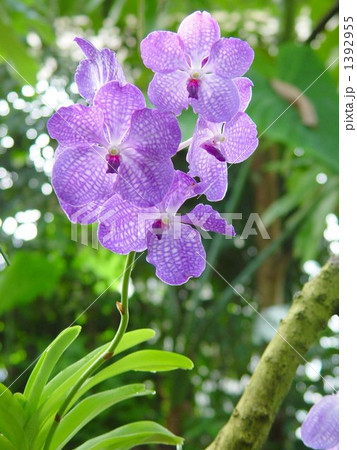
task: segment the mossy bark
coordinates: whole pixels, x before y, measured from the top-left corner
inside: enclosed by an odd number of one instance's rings
[[[281,403],[289,390],[297,369],[300,364],[304,362],[302,357],[317,339],[319,335],[326,327],[330,317],[338,311],[338,258],[331,258],[316,277],[304,285],[303,289],[295,298],[289,312],[286,317],[280,324],[278,331],[266,349],[249,383],[226,425],[222,428],[214,441],[205,450],[260,450],[266,440]]]

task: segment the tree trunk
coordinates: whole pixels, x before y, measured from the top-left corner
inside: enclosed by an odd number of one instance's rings
[[[296,297],[286,318],[282,321],[276,334],[266,349],[258,366],[233,413],[214,441],[206,450],[260,450],[268,435],[275,417],[282,402],[289,390],[299,364],[304,361],[303,356],[325,328],[331,316],[337,312],[338,306],[338,259],[334,257],[329,260],[316,277],[304,285],[303,289]]]
[[[270,306],[284,303],[284,284],[286,277],[286,271],[291,255],[285,252],[284,248],[280,248],[276,253],[265,260],[263,264],[259,267],[255,274],[257,297],[260,309],[261,310]],[[261,215],[265,212],[267,208],[281,196],[279,175],[274,172],[267,172],[264,167],[268,161],[276,161],[280,158],[277,146],[272,146],[254,158],[253,166],[256,176],[254,200],[256,212]],[[257,249],[259,254],[274,240],[281,234],[282,230],[281,220],[277,219],[267,229],[271,240],[266,240],[258,233],[256,240]]]

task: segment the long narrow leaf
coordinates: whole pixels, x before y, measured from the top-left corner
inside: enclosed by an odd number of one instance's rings
[[[30,376],[24,391],[24,395],[28,401],[28,413],[30,414],[34,412],[41,397],[42,391],[48,380],[56,364],[63,353],[67,348],[76,338],[80,332],[81,327],[75,325],[74,327],[68,328],[62,331],[57,337],[47,348],[41,356]]]
[[[39,429],[43,429],[49,418],[53,419],[60,402],[67,394],[76,381],[100,354],[104,351],[108,344],[106,344],[94,350],[89,354],[65,369],[53,378],[44,388],[40,403],[41,405],[31,418],[26,427],[26,431],[28,436],[29,442],[33,443],[39,436]],[[140,329],[129,332],[124,335],[122,340],[115,352],[117,354],[154,337],[155,331],[151,329]]]
[[[149,371],[154,372],[169,371],[177,369],[182,369],[189,370],[193,368],[193,364],[190,359],[182,355],[176,353],[158,350],[142,350],[128,355],[116,362],[105,368],[89,379],[87,383],[81,388],[74,401],[94,386],[107,379],[117,375],[131,370],[138,371]]]
[[[61,450],[65,444],[83,427],[94,418],[102,412],[112,406],[120,402],[129,398],[153,394],[156,392],[146,389],[144,384],[132,384],[89,396],[79,403],[62,419],[54,436],[53,443],[51,449]]]
[[[128,450],[142,444],[156,444],[179,445],[183,445],[183,439],[175,435],[165,428],[155,422],[147,421],[142,421],[129,424],[116,429],[110,432],[97,437],[88,441],[74,450]]]
[[[0,436],[0,449],[5,450],[16,450],[16,449],[13,445],[5,436],[1,435]]]
[[[66,368],[50,381],[44,390],[44,397],[52,396],[53,392],[57,390],[58,387],[66,385],[72,386],[79,376],[87,369],[100,353],[104,351],[108,344],[104,344],[91,352],[80,360]],[[120,343],[115,352],[117,354],[143,342],[147,341],[155,336],[155,331],[151,329],[140,329],[125,333]]]
[[[28,447],[23,430],[23,426],[25,421],[25,415],[23,410],[8,388],[2,384],[0,384],[0,431],[9,442],[17,449],[27,449]]]

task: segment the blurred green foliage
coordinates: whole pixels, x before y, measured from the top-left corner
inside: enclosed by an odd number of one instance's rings
[[[337,16],[332,17],[322,32],[310,44],[306,43],[311,32],[336,2],[329,0],[254,0],[247,2],[240,0],[147,0],[96,0],[86,1],[54,0],[4,0],[0,7],[0,53],[24,78],[0,59],[0,243],[12,263],[8,268],[0,255],[0,326],[1,340],[0,379],[7,385],[16,380],[15,391],[21,391],[28,375],[20,375],[62,329],[75,321],[85,329],[59,362],[58,371],[111,338],[119,318],[114,306],[118,296],[118,281],[125,259],[92,245],[96,226],[88,227],[88,240],[78,226],[76,241],[71,240],[71,225],[61,210],[48,182],[56,143],[48,140],[46,123],[54,108],[80,100],[72,81],[76,65],[82,56],[72,41],[75,34],[92,38],[95,44],[116,49],[129,79],[145,91],[153,74],[142,65],[139,52],[140,39],[154,29],[175,29],[184,16],[197,9],[207,9],[218,19],[223,35],[247,39],[255,49],[255,61],[248,75],[254,81],[253,98],[247,111],[256,123],[261,136],[259,148],[250,160],[229,169],[229,187],[226,199],[215,206],[222,212],[241,212],[244,220],[234,222],[239,237],[250,212],[259,213],[270,234],[270,241],[251,234],[247,240],[227,240],[218,236],[204,241],[208,261],[255,307],[267,314],[271,322],[277,324],[296,292],[336,248],[338,162],[337,63],[338,35]],[[122,375],[123,383],[145,382],[158,393],[156,397],[135,399],[123,409],[119,406],[101,414],[95,422],[81,431],[75,444],[132,421],[153,420],[186,437],[186,450],[204,448],[226,420],[242,392],[268,340],[271,336],[248,305],[208,266],[200,280],[192,280],[183,287],[172,288],[164,285],[155,278],[153,269],[142,255],[137,262],[133,277],[130,329],[150,327],[156,330],[155,347],[187,354],[196,365],[190,373]],[[305,448],[295,433],[307,409],[319,396],[338,384],[337,324],[335,316],[324,336],[317,337],[316,346],[308,353],[308,359],[327,381],[320,379],[303,362],[272,430],[265,450],[296,450]],[[318,118],[316,127],[306,127],[296,106],[289,107],[290,102],[276,92],[270,83],[274,78],[297,87],[311,103]],[[184,139],[191,136],[195,120],[189,110],[180,117]],[[186,171],[185,155],[181,152],[175,158],[176,166]],[[105,381],[107,388],[118,388],[117,379]],[[36,87],[37,95],[30,90],[28,83]]]

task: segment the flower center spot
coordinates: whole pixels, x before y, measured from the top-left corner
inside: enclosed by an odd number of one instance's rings
[[[198,99],[198,95],[200,84],[201,83],[199,79],[195,78],[190,78],[187,83],[187,90],[190,98]]]
[[[227,161],[226,160],[223,154],[220,149],[220,143],[224,141],[225,139],[226,138],[222,135],[217,135],[212,138],[206,141],[201,144],[201,148],[205,150],[206,152],[215,157],[218,161],[223,162]]]
[[[162,239],[162,235],[166,226],[165,225],[164,221],[161,219],[156,219],[152,225],[152,233],[156,236],[158,240],[160,240]]]
[[[120,165],[119,149],[117,147],[113,146],[108,149],[108,152],[106,156],[107,164],[107,168],[106,173],[118,173],[118,169]]]
[[[109,148],[108,152],[109,154],[115,156],[113,155],[118,155],[119,151],[117,147],[112,147],[110,148]]]

